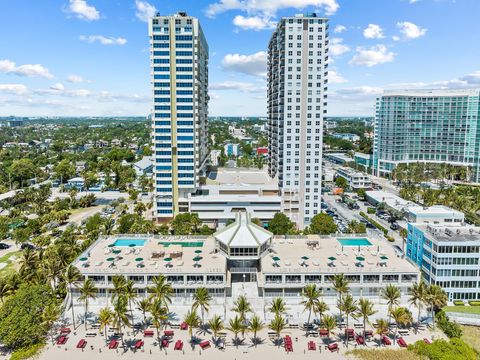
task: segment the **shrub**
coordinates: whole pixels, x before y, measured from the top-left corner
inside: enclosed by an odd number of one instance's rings
[[[389,242],[394,242],[395,240],[393,237],[389,236],[386,237]]]
[[[467,302],[470,304],[468,305],[473,306],[480,306],[480,301],[476,301],[472,300]]]
[[[464,301],[459,300],[455,300],[454,303],[455,306],[463,306],[465,305]]]
[[[447,337],[452,338],[460,338],[462,335],[462,328],[455,322],[450,321],[448,317],[445,313],[444,311],[439,311],[436,316],[437,320],[437,323],[440,328],[445,334]]]
[[[473,360],[477,358],[474,349],[460,339],[455,338],[448,341],[442,339],[436,340],[431,344],[427,344],[420,340],[414,344],[409,346],[408,349],[414,352],[422,358],[425,358],[431,360]]]
[[[19,360],[30,359],[36,357],[40,352],[44,346],[44,343],[39,343],[23,348],[21,348],[13,352],[10,358],[10,360]]]
[[[360,216],[361,216],[367,220],[372,224],[378,229],[382,231],[384,234],[384,236],[387,236],[388,234],[388,229],[385,228],[380,224],[374,220],[372,219],[363,212],[359,212]]]
[[[368,207],[367,209],[367,213],[370,214],[374,214],[376,213],[376,209],[372,207]]]

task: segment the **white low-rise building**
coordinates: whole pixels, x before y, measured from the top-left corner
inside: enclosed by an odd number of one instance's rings
[[[408,222],[413,223],[424,223],[439,224],[444,223],[448,224],[457,223],[463,223],[465,218],[464,213],[446,206],[438,205],[428,207],[414,206],[409,206],[406,214],[406,218]]]
[[[219,150],[213,149],[215,150],[211,150],[210,155],[210,162],[212,166],[218,166],[219,164],[219,158],[221,154],[221,150]]]
[[[355,191],[359,189],[368,189],[372,187],[372,184],[369,176],[362,172],[356,171],[350,168],[345,167],[336,169],[337,175],[348,181],[348,185],[351,189]]]

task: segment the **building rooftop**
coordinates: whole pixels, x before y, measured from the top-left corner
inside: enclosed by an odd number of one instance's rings
[[[260,247],[272,238],[273,234],[259,226],[251,222],[250,214],[242,213],[236,213],[236,222],[215,233],[214,235],[217,240],[229,247]]]
[[[273,251],[262,259],[262,269],[264,273],[272,274],[279,273],[355,273],[417,273],[417,268],[408,261],[399,257],[393,248],[378,239],[364,235],[326,236],[311,235],[307,236],[282,238],[277,237],[273,239],[271,248]],[[345,245],[340,244],[344,240],[348,243],[352,243],[369,241],[369,246]]]
[[[366,196],[371,198],[378,202],[384,202],[389,206],[395,209],[400,210],[405,210],[408,206],[415,205],[415,204],[404,199],[398,196],[388,192],[382,191],[366,191]]]
[[[428,207],[416,206],[412,206],[408,207],[408,211],[413,214],[418,215],[427,215],[431,214],[446,215],[450,215],[454,214],[458,216],[462,216],[464,214],[463,213],[459,211],[449,207],[441,205],[436,205]]]
[[[450,89],[452,90],[444,89],[423,89],[425,90],[417,89],[399,89],[395,90],[385,90],[383,96],[420,96],[424,97],[435,96],[449,96],[476,95],[480,95],[480,89]]]
[[[463,224],[448,225],[442,224],[414,224],[412,225],[421,230],[430,237],[438,241],[447,242],[475,241],[480,243],[480,227],[476,226],[472,226]]]
[[[214,172],[210,173],[207,179],[207,185],[240,185],[244,186],[253,185],[268,185],[277,186],[277,182],[269,176],[266,170],[260,170],[232,169],[221,168]]]

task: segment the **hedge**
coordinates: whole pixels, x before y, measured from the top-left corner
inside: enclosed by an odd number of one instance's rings
[[[461,337],[463,332],[461,327],[455,322],[450,321],[448,317],[445,313],[445,312],[441,310],[436,314],[437,322],[437,323],[440,328],[445,334],[447,337],[452,338],[459,338]]]
[[[18,349],[13,352],[10,358],[10,360],[20,360],[31,359],[37,357],[43,348],[45,344],[43,343],[37,343],[28,347]]]
[[[480,306],[480,301],[470,300],[472,301],[468,301],[469,305],[472,306]]]
[[[454,303],[455,306],[463,306],[465,305],[464,301],[460,300],[455,300]]]
[[[377,228],[382,231],[383,231],[384,235],[387,236],[389,231],[380,224],[374,220],[372,219],[363,212],[359,212],[360,216],[361,216],[367,220]]]
[[[370,214],[374,214],[376,213],[376,209],[372,207],[368,207],[367,209],[367,213]]]

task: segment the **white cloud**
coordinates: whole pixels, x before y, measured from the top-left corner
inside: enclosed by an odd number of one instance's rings
[[[421,0],[409,0],[409,3],[412,4],[419,2]]]
[[[125,38],[121,37],[108,37],[101,35],[92,35],[88,36],[82,35],[79,38],[79,39],[88,43],[93,43],[98,42],[103,45],[124,45],[128,42]]]
[[[126,94],[112,93],[108,91],[102,91],[99,95],[98,100],[102,102],[116,102],[120,101],[133,102],[150,102],[150,97],[145,95],[140,95],[135,93],[131,94]]]
[[[233,71],[250,75],[266,77],[267,69],[267,52],[263,51],[258,52],[250,55],[232,54],[228,54],[223,58],[222,63],[222,68],[226,70]]]
[[[239,28],[246,30],[255,30],[257,31],[267,29],[271,29],[275,28],[276,24],[273,20],[272,22],[269,17],[258,17],[260,16],[245,17],[241,15],[237,15],[233,20],[233,24]]]
[[[338,38],[332,38],[331,43],[329,47],[329,53],[333,56],[339,56],[350,51],[350,47],[342,43],[344,39]]]
[[[328,73],[328,82],[331,84],[337,84],[344,83],[348,82],[342,75],[335,70],[329,70]]]
[[[347,28],[345,26],[341,25],[337,25],[336,27],[335,25],[334,32],[335,33],[341,33],[347,30]]]
[[[137,0],[135,1],[136,11],[136,17],[140,20],[144,22],[146,22],[157,13],[157,10],[154,5],[151,4],[146,1]]]
[[[266,86],[258,86],[253,83],[236,81],[223,81],[225,82],[214,83],[209,86],[209,90],[215,90],[219,91],[224,90],[237,90],[243,92],[250,92],[248,93],[257,92],[266,92]]]
[[[66,80],[71,83],[81,83],[85,82],[85,78],[84,80],[83,77],[80,76],[75,74],[72,74],[68,76]]]
[[[400,41],[400,37],[395,35],[393,37],[392,35],[392,40],[395,41]]]
[[[17,67],[15,62],[6,59],[4,60],[0,60],[0,72],[2,73],[20,75],[18,76],[37,77],[43,77],[49,79],[54,78],[47,68],[40,64],[29,64],[21,65]]]
[[[403,89],[407,88],[422,89],[455,89],[478,88],[480,85],[480,69],[471,73],[449,80],[444,80],[429,82],[400,83],[396,83],[387,85],[386,87],[392,89]]]
[[[311,6],[325,9],[326,15],[332,15],[338,10],[339,6],[337,0],[220,0],[219,2],[210,4],[206,10],[206,16],[213,17],[219,14],[231,10],[241,10],[246,12],[249,14],[253,14],[260,13],[269,16],[273,16],[280,10],[289,8],[302,9]]]
[[[50,86],[50,89],[57,91],[64,91],[65,89],[64,85],[60,83],[56,83],[56,84]]]
[[[67,11],[74,14],[78,18],[84,20],[90,21],[95,20],[100,20],[100,12],[93,6],[88,4],[86,0],[69,0],[69,5]]]
[[[23,95],[28,93],[28,90],[26,86],[22,84],[0,84],[0,92],[18,95]]]
[[[379,25],[375,24],[370,24],[364,29],[363,33],[364,37],[368,39],[380,39],[385,37],[383,33],[383,30]]]
[[[385,45],[377,45],[368,48],[360,47],[356,48],[356,53],[353,57],[350,62],[351,64],[360,65],[371,67],[379,64],[391,62],[395,59],[396,54],[388,50]]]
[[[399,22],[398,21],[397,26],[400,30],[400,31],[406,39],[415,39],[421,37],[425,35],[427,31],[427,29],[421,27],[413,23],[405,21],[406,22]]]

